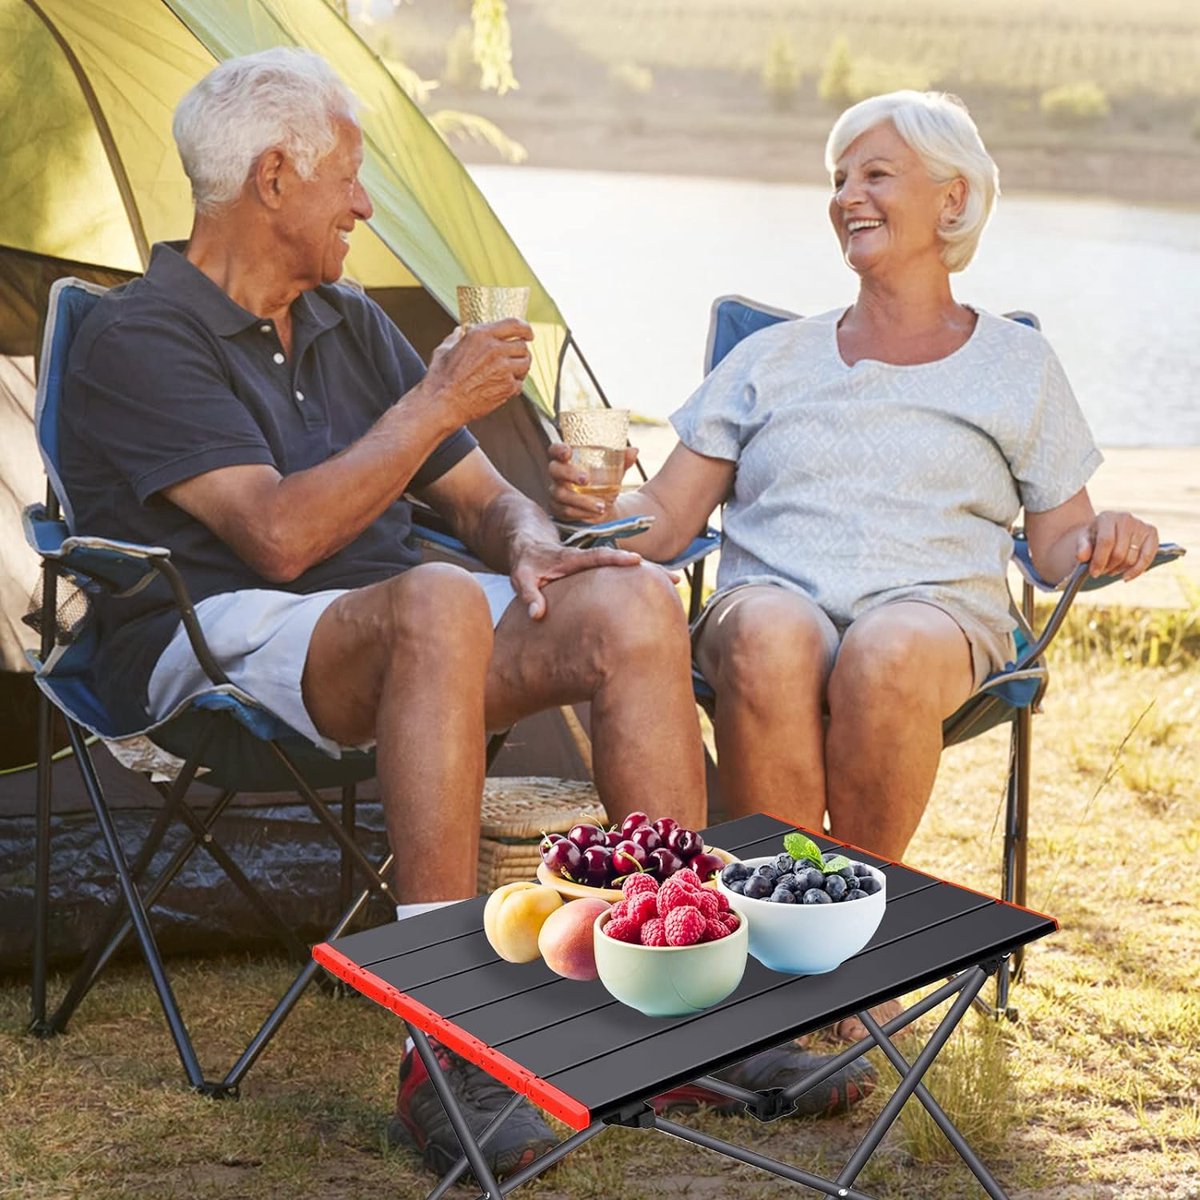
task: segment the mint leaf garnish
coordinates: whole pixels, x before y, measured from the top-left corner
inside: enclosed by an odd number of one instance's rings
[[[840,855],[836,855],[823,861],[820,867],[826,875],[838,872],[844,868],[852,865],[852,860]]]
[[[783,840],[785,851],[798,862],[806,860],[813,862],[818,868],[822,866],[822,854],[815,842],[800,833],[794,832],[784,836]]]

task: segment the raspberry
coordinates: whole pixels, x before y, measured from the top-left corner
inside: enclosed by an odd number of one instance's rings
[[[641,928],[640,939],[642,945],[647,946],[661,947],[666,946],[665,922],[662,918],[654,917],[647,921]]]
[[[704,937],[706,930],[706,922],[699,910],[690,905],[681,904],[670,909],[664,919],[666,942],[668,946],[684,946],[696,944]]]
[[[705,941],[713,941],[718,940],[727,936],[732,932],[722,921],[714,917],[709,917],[706,921],[706,930],[704,938]]]
[[[693,893],[678,877],[679,872],[662,884],[658,891],[656,898],[658,914],[663,917],[671,910],[679,905],[694,906]]]
[[[642,894],[655,894],[658,890],[658,883],[649,873],[636,873],[627,877],[622,887],[623,893],[627,899]]]
[[[628,906],[626,901],[622,900],[612,905],[612,919],[619,919],[628,916]]]
[[[713,895],[716,895],[718,904],[718,910],[721,914],[730,912],[730,905],[725,895],[718,891],[714,891]]]
[[[604,932],[612,938],[623,942],[636,943],[640,942],[640,926],[627,918],[610,919],[604,927]]]
[[[693,869],[684,867],[672,876],[685,886],[694,891],[700,888],[702,885],[699,877]]]
[[[722,921],[730,932],[736,931],[739,927],[740,922],[736,913],[732,911],[728,911],[721,914],[718,919]]]
[[[640,927],[648,920],[656,917],[657,911],[656,896],[652,894],[640,894],[620,903],[626,906],[626,916]]]
[[[694,905],[707,919],[716,917],[719,911],[719,902],[717,894],[709,889],[701,889],[694,894]]]

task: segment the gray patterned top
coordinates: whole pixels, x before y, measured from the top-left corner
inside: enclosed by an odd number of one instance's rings
[[[671,418],[681,442],[696,453],[737,463],[733,493],[725,508],[718,590],[749,582],[771,581],[802,590],[841,628],[880,603],[903,598],[921,599],[968,614],[997,636],[989,652],[1000,667],[1012,626],[1004,572],[1011,554],[1010,528],[1023,504],[1030,511],[1050,510],[1076,494],[1103,460],[1056,356],[1039,331],[981,310],[969,341],[941,361],[897,366],[869,359],[847,367],[836,346],[840,309],[811,318],[781,322],[742,340]]]

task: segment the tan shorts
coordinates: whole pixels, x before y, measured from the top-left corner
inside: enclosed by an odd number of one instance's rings
[[[732,586],[714,595],[691,627],[693,655],[701,673],[708,677],[705,661],[708,657],[701,646],[701,634],[710,616],[724,609],[730,597],[747,588],[779,586],[811,608],[814,622],[820,631],[825,648],[827,671],[832,669],[845,634],[851,623],[838,624],[806,594],[795,587],[758,580]],[[876,608],[895,603],[922,603],[946,613],[963,632],[971,660],[973,690],[977,690],[988,677],[1001,668],[1013,655],[1011,639],[1006,647],[994,632],[966,614],[940,602],[919,597],[901,597],[894,600],[883,600]]]

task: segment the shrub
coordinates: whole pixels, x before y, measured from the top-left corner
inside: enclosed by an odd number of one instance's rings
[[[793,104],[802,76],[791,40],[785,32],[777,32],[770,42],[760,77],[763,88],[773,108],[781,110],[789,108]]]
[[[818,93],[821,99],[832,104],[843,105],[849,103],[853,97],[851,85],[854,68],[847,39],[840,34],[832,44],[818,84]]]
[[[1042,113],[1052,121],[1068,123],[1083,123],[1101,120],[1109,115],[1110,108],[1106,92],[1098,85],[1090,81],[1071,84],[1064,84],[1044,91],[1040,97],[1039,106]]]
[[[849,89],[852,100],[857,101],[872,96],[903,89],[910,89],[921,92],[928,90],[933,82],[929,69],[914,63],[883,61],[870,58],[861,58],[854,64],[849,82]]]

